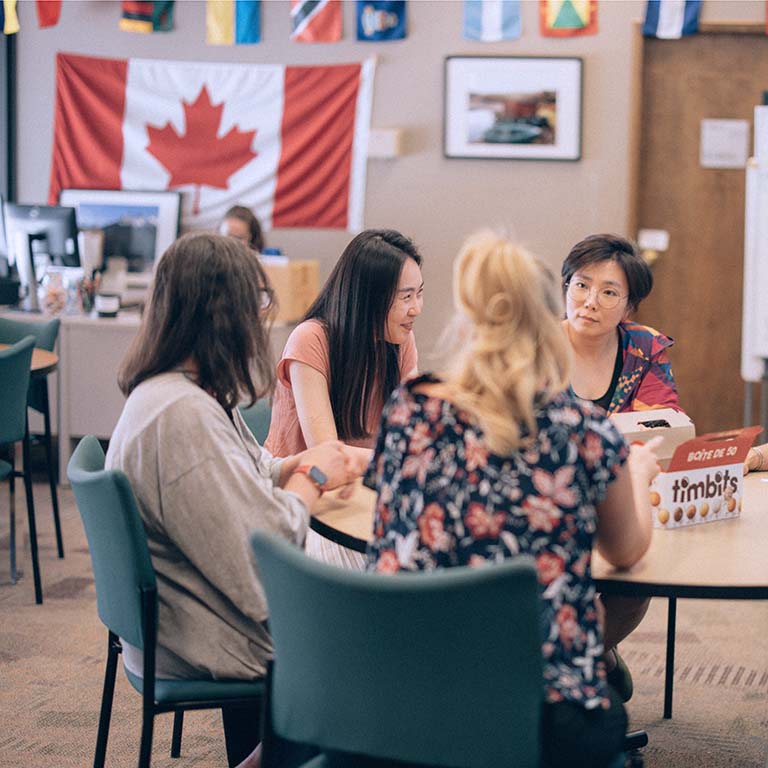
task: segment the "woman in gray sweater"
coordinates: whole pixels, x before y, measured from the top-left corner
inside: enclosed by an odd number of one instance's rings
[[[158,581],[159,621],[156,670],[159,678],[249,679],[263,676],[272,650],[266,623],[268,606],[253,562],[248,538],[255,529],[272,531],[301,546],[308,527],[309,512],[323,491],[348,483],[361,472],[353,455],[340,441],[329,441],[287,459],[274,459],[252,436],[236,408],[238,403],[270,394],[275,371],[270,352],[268,326],[273,294],[257,258],[236,239],[206,234],[190,234],[172,244],[158,263],[151,300],[140,330],[122,366],[118,383],[128,399],[110,442],[106,465],[126,472],[136,495]],[[229,765],[238,764],[256,745],[259,736],[246,726],[250,713],[223,711]],[[133,674],[142,674],[141,651],[124,643],[123,663]]]

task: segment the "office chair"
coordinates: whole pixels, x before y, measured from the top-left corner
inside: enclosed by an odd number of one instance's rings
[[[268,436],[271,418],[271,404],[268,399],[262,398],[249,407],[239,406],[240,412],[248,427],[260,445],[262,445]]]
[[[142,696],[142,724],[139,767],[146,768],[150,765],[154,718],[157,714],[174,711],[171,757],[178,757],[180,752],[184,710],[221,708],[226,705],[252,704],[260,702],[264,688],[263,681],[168,680],[155,678],[155,653],[158,625],[158,599],[155,573],[152,566],[144,529],[132,490],[125,474],[116,470],[104,470],[104,454],[97,439],[89,435],[79,443],[68,465],[68,475],[87,536],[96,587],[98,615],[108,630],[108,650],[94,764],[94,768],[102,768],[105,761],[118,656],[122,650],[120,638],[143,651],[143,674],[140,678],[126,671],[129,682]]]
[[[523,557],[483,569],[456,568],[427,573],[392,576],[345,571],[311,560],[298,549],[269,534],[257,532],[252,539],[256,562],[268,599],[275,658],[268,677],[263,720],[263,767],[274,768],[275,735],[347,756],[353,766],[355,754],[385,760],[467,768],[511,766],[530,768],[538,767],[542,672],[538,579],[532,559]],[[326,764],[322,756],[305,764],[317,768]]]
[[[9,461],[0,460],[0,479],[8,477],[10,488],[10,545],[11,579],[15,583],[17,577],[16,566],[15,516],[15,478],[20,477],[24,482],[27,507],[31,555],[36,604],[42,604],[42,593],[32,483],[27,410],[27,393],[29,385],[32,353],[35,343],[34,337],[27,336],[7,349],[0,352],[0,426],[0,445],[10,445]],[[22,441],[23,470],[15,469],[15,443]]]
[[[31,380],[28,391],[27,403],[29,407],[43,415],[44,423],[44,432],[43,439],[51,498],[56,537],[58,557],[63,558],[64,552],[58,502],[56,468],[52,455],[50,415],[47,377]],[[29,334],[35,338],[35,347],[49,351],[53,351],[57,340],[60,324],[59,318],[37,323],[0,318],[0,343],[12,344]]]

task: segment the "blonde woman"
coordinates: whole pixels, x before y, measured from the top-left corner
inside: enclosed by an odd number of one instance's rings
[[[562,308],[558,285],[545,268],[524,249],[488,231],[469,238],[454,264],[457,353],[440,378],[424,376],[402,385],[388,402],[366,482],[378,491],[374,537],[368,553],[370,568],[384,572],[428,570],[462,565],[483,566],[522,554],[534,556],[542,587],[544,690],[542,746],[545,766],[608,766],[620,754],[627,719],[620,698],[606,682],[601,628],[589,564],[593,542],[610,563],[626,568],[638,561],[650,544],[651,530],[648,485],[659,469],[651,446],[629,448],[601,409],[578,399],[569,391],[569,348],[560,323]]]

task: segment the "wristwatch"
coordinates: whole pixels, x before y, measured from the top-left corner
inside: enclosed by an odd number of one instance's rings
[[[297,467],[294,472],[306,475],[316,486],[321,492],[327,491],[327,477],[324,472],[314,465],[305,464]]]

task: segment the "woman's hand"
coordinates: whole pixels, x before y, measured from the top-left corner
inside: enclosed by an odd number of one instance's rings
[[[647,487],[660,472],[656,450],[663,440],[662,436],[656,436],[644,443],[638,441],[631,444],[628,460],[629,471],[633,481],[633,485]]]
[[[326,486],[328,490],[347,485],[360,475],[359,462],[353,451],[341,441],[335,440],[328,440],[304,451],[296,456],[297,465],[309,464],[317,466],[327,477]]]
[[[764,469],[768,469],[768,465],[766,463],[766,456],[765,451],[768,450],[768,443],[760,446],[755,446],[750,448],[746,459],[744,463],[744,475],[751,471],[760,471]]]

